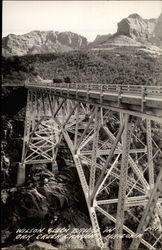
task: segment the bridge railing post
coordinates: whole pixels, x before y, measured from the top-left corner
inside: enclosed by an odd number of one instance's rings
[[[69,95],[70,83],[67,83],[67,97],[69,97]]]
[[[61,96],[63,93],[63,86],[60,82],[59,84]]]
[[[56,94],[56,87],[57,87],[55,82],[53,80],[53,83],[54,87],[53,85],[54,89],[54,90]]]
[[[88,82],[87,87],[87,102],[89,99],[89,87],[90,87]]]
[[[100,103],[102,103],[103,99],[103,84],[101,84],[100,87]]]
[[[144,105],[146,101],[145,97],[146,95],[146,90],[145,86],[141,86],[141,112],[145,111],[144,110]]]
[[[76,100],[78,97],[78,91],[79,85],[80,84],[76,83]]]
[[[121,99],[122,97],[121,98],[122,89],[121,91],[121,86],[117,86],[118,96],[118,105],[119,107],[121,103]]]

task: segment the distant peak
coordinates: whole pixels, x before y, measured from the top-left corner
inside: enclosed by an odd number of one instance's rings
[[[135,13],[132,14],[127,17],[130,18],[142,19],[142,18],[139,14]]]

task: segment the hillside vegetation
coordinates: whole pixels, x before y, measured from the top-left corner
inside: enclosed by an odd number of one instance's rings
[[[96,83],[119,84],[127,84],[150,85],[162,85],[162,74],[161,70],[162,66],[162,55],[154,56],[138,48],[132,47],[117,47],[106,50],[95,50],[73,51],[63,53],[43,54],[31,55],[19,57],[2,58],[2,68],[3,84],[7,83],[14,84],[12,83],[21,84],[30,74],[37,72],[42,78],[47,79],[70,77],[72,82],[92,82]]]

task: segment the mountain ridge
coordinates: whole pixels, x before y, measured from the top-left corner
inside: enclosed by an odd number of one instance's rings
[[[135,13],[130,15],[126,18],[123,18],[117,25],[117,29],[116,33],[115,33],[102,43],[97,43],[95,44],[93,43],[95,47],[99,49],[102,48],[107,48],[112,45],[117,46],[133,46],[137,47],[146,46],[146,47],[155,46],[162,48],[162,37],[161,33],[162,27],[162,14],[158,17],[160,18],[143,19],[139,14]]]
[[[41,31],[37,30],[21,35],[10,34],[2,39],[2,55],[6,56],[6,57],[15,55],[20,56],[31,54],[42,54],[58,52],[67,52],[72,50],[91,49],[97,48],[100,49],[109,47],[114,46],[133,46],[137,47],[146,46],[156,46],[162,49],[162,36],[161,32],[162,28],[162,14],[158,17],[160,18],[143,19],[138,13],[134,13],[123,19],[117,24],[117,31],[113,34],[97,35],[93,42],[88,43],[87,38],[76,33],[69,31],[62,32],[56,31]]]
[[[36,30],[30,32],[23,35],[20,35],[10,34],[2,39],[2,54],[5,56],[16,55],[21,56],[27,54],[48,53],[59,52],[63,52],[77,49],[81,49],[87,46],[88,42],[87,43],[87,38],[84,37],[75,33],[68,31],[64,32],[54,31],[40,31]]]

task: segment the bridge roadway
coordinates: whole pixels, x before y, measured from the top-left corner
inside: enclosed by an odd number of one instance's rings
[[[26,81],[25,86],[26,88],[35,90],[47,93],[49,93],[66,98],[94,104],[111,107],[112,110],[118,110],[137,116],[147,118],[147,114],[150,118],[152,116],[154,120],[162,120],[162,86],[152,86],[130,85],[114,85],[104,84],[82,83],[55,83],[51,80],[41,80],[43,81],[32,82]]]

